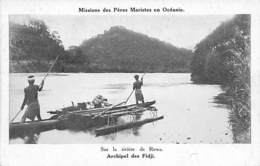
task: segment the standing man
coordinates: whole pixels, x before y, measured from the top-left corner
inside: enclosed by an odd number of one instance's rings
[[[143,104],[144,103],[144,99],[143,94],[141,90],[141,88],[143,85],[143,76],[140,81],[139,79],[139,75],[135,75],[134,77],[136,81],[133,83],[133,90],[135,90],[136,104],[140,104],[139,103],[140,100]]]
[[[34,120],[37,115],[37,119],[40,120],[41,120],[40,110],[40,106],[38,100],[38,91],[40,91],[43,89],[44,81],[43,79],[41,83],[38,87],[38,85],[34,85],[35,79],[33,75],[29,75],[31,76],[28,76],[28,80],[29,86],[27,86],[24,90],[24,99],[21,108],[21,110],[23,110],[25,105],[27,105],[27,108],[23,116],[22,117],[22,122],[25,122],[27,117],[29,119],[32,121],[34,121]]]

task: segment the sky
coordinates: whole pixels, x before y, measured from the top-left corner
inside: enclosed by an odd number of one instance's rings
[[[105,30],[109,30],[113,26],[123,26],[128,29],[150,36],[169,43],[175,46],[180,47],[192,49],[196,44],[210,33],[219,25],[223,22],[228,20],[234,16],[232,15],[133,15],[129,16],[125,15],[87,15],[82,16],[76,15],[15,15],[10,17],[10,21],[25,23],[32,18],[40,19],[44,21],[47,25],[51,31],[58,31],[65,49],[71,46],[78,46],[85,40],[95,36],[99,34],[103,34]]]

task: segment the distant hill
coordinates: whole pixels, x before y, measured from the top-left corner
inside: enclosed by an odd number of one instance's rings
[[[125,28],[121,26],[115,26],[104,32],[104,34],[100,34],[88,40],[85,40],[79,47],[82,53],[88,60],[90,69],[94,71],[126,72],[144,72],[142,71],[151,72],[189,72],[189,67],[192,57],[192,51],[182,48],[178,48],[168,43],[163,42],[157,39],[149,37],[146,35],[134,32]]]

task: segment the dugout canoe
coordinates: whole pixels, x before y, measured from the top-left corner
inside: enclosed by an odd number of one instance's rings
[[[50,130],[55,129],[62,129],[70,127],[69,125],[72,125],[76,123],[74,122],[81,123],[83,122],[81,121],[87,121],[83,123],[87,127],[92,127],[99,124],[103,124],[106,123],[106,120],[108,116],[113,116],[117,117],[125,115],[131,113],[138,113],[146,110],[142,109],[145,108],[152,106],[155,102],[156,101],[152,101],[150,102],[146,102],[138,105],[134,104],[122,106],[115,107],[110,109],[106,107],[104,108],[97,108],[85,110],[68,111],[55,113],[53,111],[52,114],[56,114],[48,119],[44,119],[40,121],[19,122],[9,123],[9,137],[12,138],[23,136],[27,134],[28,133],[36,133]],[[97,118],[90,118],[94,116],[101,114]],[[99,113],[105,112],[102,114]]]

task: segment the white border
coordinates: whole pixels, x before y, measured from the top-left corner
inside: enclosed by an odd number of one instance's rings
[[[2,36],[1,41],[2,45],[1,50],[1,123],[1,156],[0,165],[7,166],[24,165],[28,166],[41,165],[77,165],[134,165],[167,165],[171,166],[178,165],[199,165],[212,166],[217,165],[256,166],[260,165],[260,140],[259,135],[260,112],[259,99],[260,89],[259,85],[260,81],[260,69],[259,65],[260,53],[259,46],[260,28],[259,1],[255,0],[250,2],[245,0],[237,1],[209,1],[203,0],[199,2],[193,0],[189,1],[137,1],[133,0],[123,1],[117,1],[113,0],[107,1],[83,1],[77,0],[71,1],[59,0],[55,2],[50,0],[39,1],[37,0],[25,0],[7,1],[2,1],[1,20],[1,24]],[[152,146],[161,147],[164,151],[161,153],[156,153],[156,158],[151,160],[147,159],[128,159],[124,160],[116,159],[106,159],[105,154],[100,152],[100,148],[103,144],[76,144],[56,145],[52,144],[36,145],[13,145],[9,144],[8,131],[9,117],[8,113],[9,103],[9,82],[8,31],[8,14],[38,14],[85,15],[89,13],[78,13],[78,7],[94,8],[113,7],[115,6],[126,7],[133,6],[152,7],[161,7],[165,6],[172,7],[180,7],[185,9],[185,13],[159,13],[163,14],[227,14],[246,13],[251,14],[252,28],[252,47],[251,51],[252,61],[252,90],[252,139],[251,144],[239,145],[234,144],[230,145],[224,144],[220,145],[198,144],[185,145],[167,144],[156,144]],[[138,148],[142,145],[148,148],[149,144],[107,144],[106,147],[110,147],[115,146],[119,148],[123,146],[129,146]],[[123,13],[130,15],[133,13]],[[98,13],[91,13],[96,15]]]

